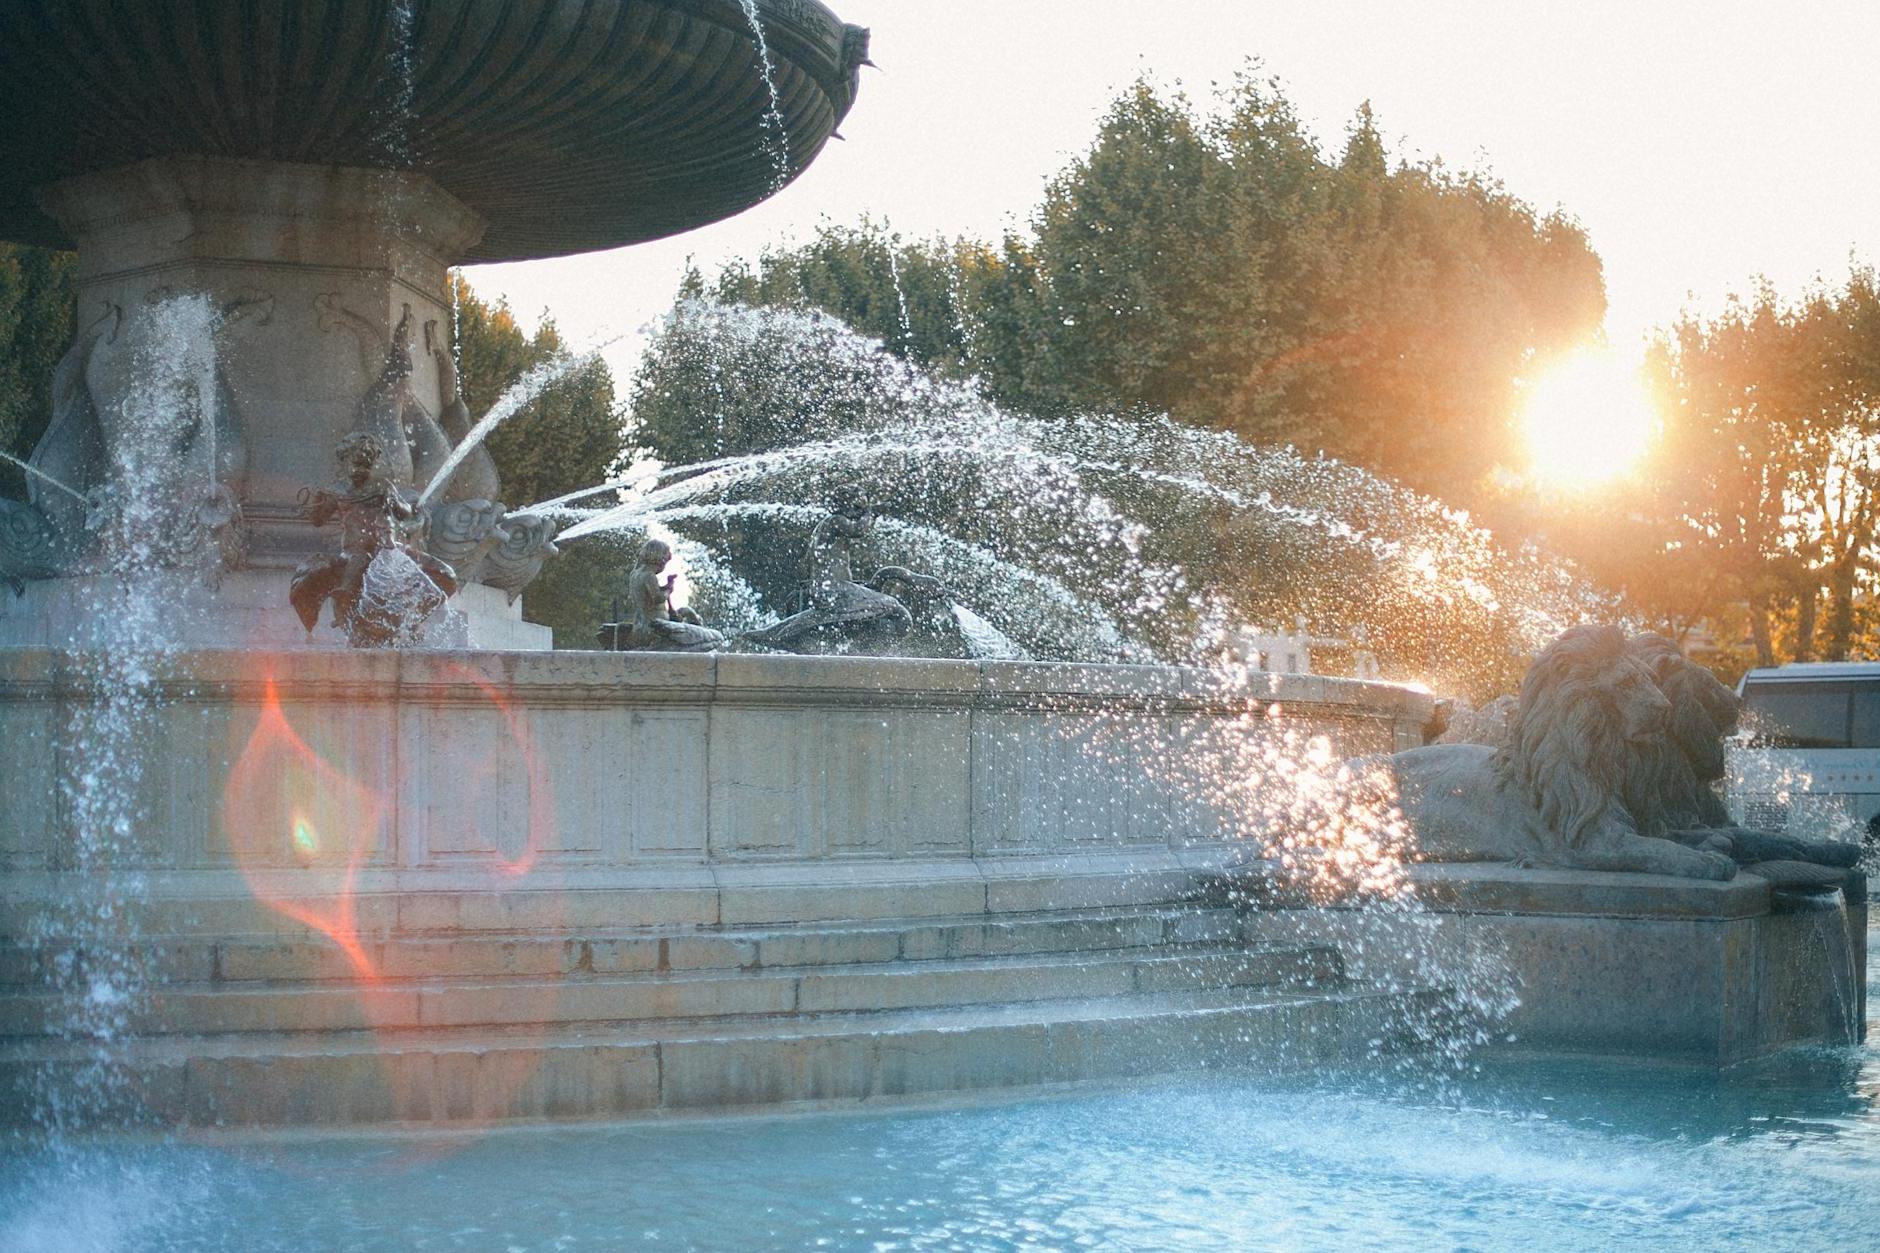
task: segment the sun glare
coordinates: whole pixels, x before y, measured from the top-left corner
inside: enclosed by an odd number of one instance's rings
[[[1594,486],[1624,474],[1646,453],[1658,430],[1658,416],[1636,365],[1608,349],[1592,349],[1571,356],[1540,377],[1527,391],[1522,413],[1524,434],[1533,475],[1556,486],[1580,488]]]

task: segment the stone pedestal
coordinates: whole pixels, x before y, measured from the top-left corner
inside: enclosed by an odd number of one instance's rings
[[[1513,1050],[1680,1060],[1708,1067],[1727,1067],[1797,1045],[1853,1045],[1865,1037],[1867,896],[1865,875],[1851,871],[1845,889],[1810,899],[1789,898],[1747,869],[1729,882],[1481,864],[1423,864],[1414,868],[1415,890],[1428,913],[1413,917],[1384,911],[1280,909],[1252,914],[1248,932],[1256,940],[1342,945],[1355,977],[1386,983],[1427,977],[1427,968],[1469,969],[1461,955],[1473,954],[1508,980],[1520,1003],[1498,1027]]]
[[[1349,985],[1334,951],[1298,945],[1243,947],[1234,913],[1193,899],[1239,852],[1239,824],[1208,789],[1240,735],[1323,734],[1343,752],[1379,752],[1420,733],[1431,699],[1408,689],[1306,676],[1277,676],[1258,702],[1198,670],[993,662],[632,653],[206,652],[169,658],[143,707],[99,696],[86,655],[0,649],[0,790],[17,801],[0,827],[0,1128],[22,1121],[92,1043],[60,1038],[64,975],[129,925],[143,991],[112,1048],[124,1081],[100,1116],[150,1125],[410,1123],[464,1125],[503,1119],[612,1117],[1150,1076],[1228,1063],[1280,1070],[1361,1057],[1418,995]],[[88,861],[69,796],[125,787],[125,832]],[[74,746],[67,726],[106,721],[111,737]]]
[[[423,349],[427,326],[437,347],[448,350],[451,327],[447,269],[482,234],[482,220],[426,178],[387,171],[175,156],[53,183],[40,194],[45,208],[79,243],[79,305],[85,385],[106,424],[128,385],[123,374],[137,368],[135,325],[169,295],[205,293],[224,315],[216,353],[229,424],[240,431],[245,457],[231,470],[251,533],[249,562],[262,567],[291,566],[308,553],[329,551],[332,543],[305,523],[297,500],[303,489],[334,480],[333,444],[359,424],[361,404],[385,367],[394,329],[408,312],[412,339],[411,398],[435,420],[443,407],[437,362]],[[417,459],[394,452],[394,466],[410,481]]]
[[[333,552],[338,538],[306,521],[302,494],[335,480],[334,444],[348,431],[369,430],[385,442],[392,478],[421,490],[463,434],[452,365],[448,267],[483,234],[483,220],[425,176],[380,170],[177,155],[87,174],[41,188],[40,204],[79,245],[79,333],[55,380],[53,424],[34,459],[44,470],[84,491],[121,477],[126,454],[174,463],[184,499],[200,499],[219,485],[239,503],[244,526],[236,576],[197,608],[219,624],[193,625],[182,642],[263,647],[298,646],[307,636],[287,615],[285,575],[311,554]],[[0,611],[0,645],[66,646],[78,642],[85,627],[59,610],[87,600],[86,589],[53,579]],[[507,647],[548,647],[548,631],[523,625],[498,593],[478,587],[457,599],[457,609],[489,625],[471,632]],[[72,497],[35,482],[32,502],[69,536],[83,531],[86,510]],[[491,496],[498,489],[486,459],[474,459],[445,496]]]

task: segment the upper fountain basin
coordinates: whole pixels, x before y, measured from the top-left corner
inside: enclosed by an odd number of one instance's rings
[[[605,249],[663,237],[729,217],[764,199],[813,160],[851,106],[867,32],[844,24],[816,0],[755,0],[770,58],[782,140],[751,21],[739,0],[192,0],[126,5],[113,0],[10,0],[0,7],[0,238],[63,248],[74,243],[38,203],[34,189],[56,180],[152,158],[187,154],[420,171],[485,219],[488,228],[464,261],[522,260]]]

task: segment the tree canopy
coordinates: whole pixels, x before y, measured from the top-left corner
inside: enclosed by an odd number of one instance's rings
[[[1214,114],[1200,113],[1186,97],[1139,82],[1112,105],[1090,150],[1052,181],[1027,230],[996,241],[905,241],[878,223],[824,228],[808,243],[687,279],[681,294],[750,304],[818,308],[881,340],[888,350],[944,371],[975,374],[1006,407],[1045,418],[1084,412],[1163,411],[1189,424],[1339,457],[1465,504],[1512,449],[1515,382],[1535,362],[1593,336],[1605,312],[1601,264],[1575,223],[1524,204],[1483,174],[1456,174],[1433,162],[1392,161],[1368,106],[1357,113],[1340,151],[1323,151],[1278,89],[1248,73]],[[688,392],[675,361],[689,350],[669,338],[656,343],[634,406],[644,444],[668,460],[755,450],[790,426],[790,415],[703,431],[698,413],[740,404]]]
[[[1729,656],[1724,668],[1872,654],[1880,638],[1872,602],[1876,530],[1880,528],[1880,285],[1873,268],[1856,266],[1839,282],[1818,284],[1796,301],[1784,301],[1764,282],[1711,318],[1685,315],[1659,335],[1648,361],[1665,426],[1655,454],[1635,483],[1618,489],[1600,509],[1559,530],[1561,542],[1649,617],[1676,632],[1708,622],[1733,654],[1732,641],[1747,636],[1748,652]],[[1620,543],[1599,518],[1619,520]]]

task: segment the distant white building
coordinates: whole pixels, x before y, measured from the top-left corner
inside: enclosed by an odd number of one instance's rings
[[[1266,672],[1304,674],[1314,674],[1312,655],[1315,648],[1351,653],[1353,676],[1362,679],[1375,679],[1382,676],[1375,654],[1368,648],[1364,628],[1357,628],[1350,639],[1327,636],[1315,636],[1308,631],[1305,618],[1301,616],[1295,619],[1295,629],[1291,632],[1267,632],[1248,628],[1235,635],[1235,648],[1240,660],[1251,668]]]

